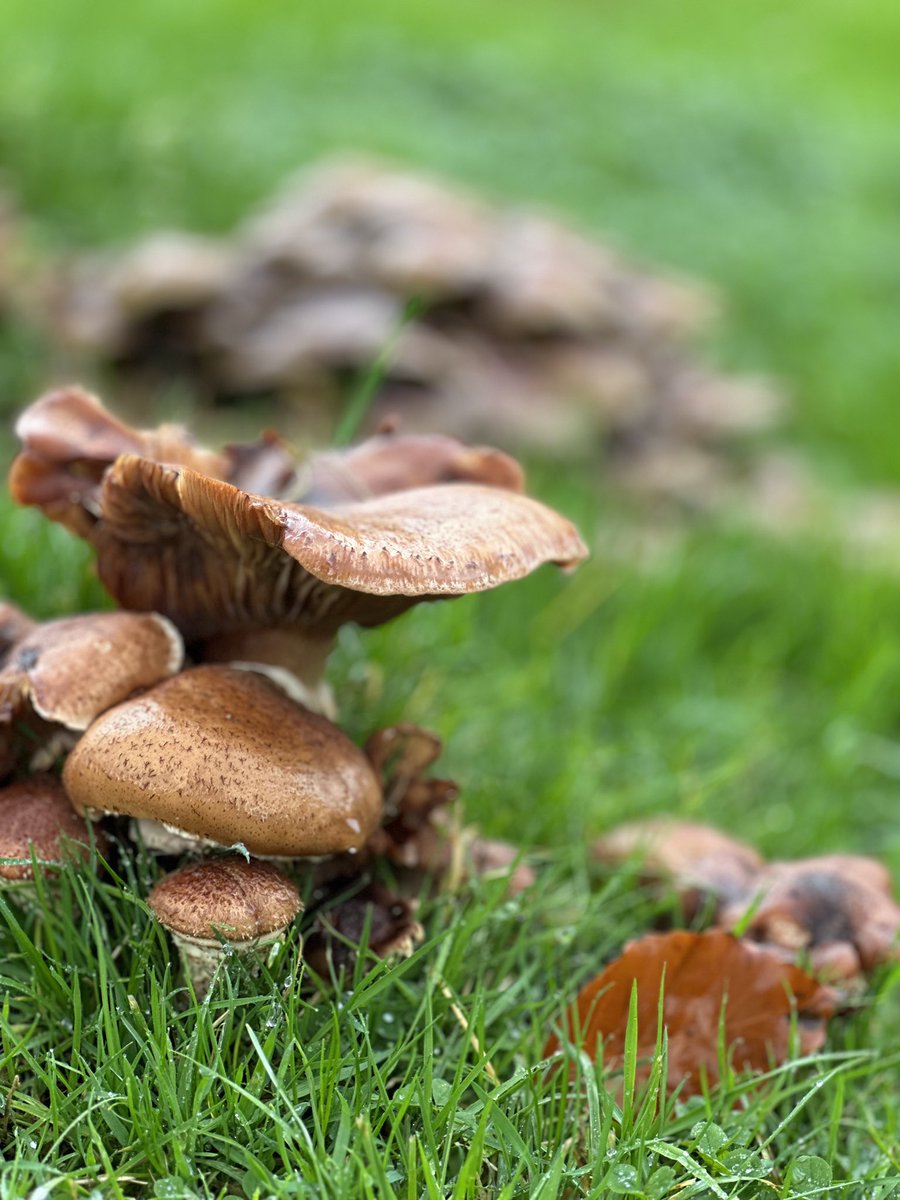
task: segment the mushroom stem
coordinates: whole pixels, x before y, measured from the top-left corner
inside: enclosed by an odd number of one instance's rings
[[[217,635],[203,642],[198,655],[202,661],[227,663],[234,667],[253,670],[266,675],[292,698],[314,711],[331,718],[336,715],[336,705],[330,689],[324,680],[325,664],[334,644],[334,635],[314,635],[283,627],[248,629]]]
[[[245,965],[252,976],[258,973],[261,961],[259,952],[281,940],[285,933],[285,929],[278,929],[249,942],[237,943],[213,938],[191,937],[181,933],[170,931],[198,1000],[202,1000],[209,990],[220,964],[232,954],[248,960]]]

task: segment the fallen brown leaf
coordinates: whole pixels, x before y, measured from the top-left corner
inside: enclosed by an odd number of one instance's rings
[[[678,931],[639,938],[582,989],[565,1019],[565,1040],[582,1046],[592,1058],[602,1052],[604,1065],[614,1071],[622,1068],[632,984],[637,983],[638,1060],[637,1080],[647,1082],[656,1050],[659,997],[664,982],[663,1021],[668,1036],[668,1088],[685,1096],[702,1092],[704,1079],[712,1086],[720,1080],[720,1027],[730,1064],[738,1071],[763,1072],[789,1058],[793,1051],[791,1032],[796,1013],[797,1053],[812,1054],[824,1044],[827,1020],[835,1010],[834,992],[776,955],[719,930],[701,934]],[[561,1050],[560,1037],[554,1032],[544,1047],[545,1057]]]

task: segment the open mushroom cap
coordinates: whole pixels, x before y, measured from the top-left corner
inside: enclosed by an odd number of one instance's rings
[[[97,397],[74,385],[51,391],[30,405],[19,417],[15,430],[24,447],[14,462],[8,480],[14,501],[40,507],[47,516],[86,538],[98,514],[97,488],[107,467],[122,453],[134,453],[167,462],[189,465],[204,472],[221,476],[228,468],[228,458],[196,446],[183,428],[166,424],[153,431],[139,431],[118,420],[102,404]]]
[[[212,941],[219,938],[236,945],[257,942],[283,930],[295,919],[302,907],[298,890],[285,875],[271,864],[234,855],[229,855],[189,864],[166,876],[154,886],[148,897],[148,904],[161,924],[169,931],[187,940]]]
[[[92,532],[102,582],[124,607],[165,611],[189,638],[202,638],[242,628],[294,625],[327,637],[348,620],[371,626],[394,617],[419,600],[483,591],[525,576],[545,562],[573,567],[587,552],[572,523],[534,500],[504,489],[463,483],[404,491],[327,511],[252,494],[186,468],[177,468],[126,454],[106,474],[101,495],[103,518]]]
[[[97,715],[140,689],[149,687],[179,670],[184,657],[181,636],[169,620],[156,613],[111,613],[86,614],[38,624],[11,648],[0,676],[0,724],[5,709],[16,713],[26,701],[40,718],[76,730],[84,730]]]
[[[771,863],[757,879],[750,894],[726,907],[721,918],[722,925],[740,924],[749,909],[751,913],[744,936],[794,952],[808,951],[812,964],[832,969],[835,961],[849,962],[854,952],[864,972],[886,961],[900,959],[900,907],[892,897],[890,876],[880,862],[859,856],[830,855],[802,860]]]
[[[179,831],[226,846],[241,844],[254,854],[282,857],[318,856],[360,849],[377,824],[381,811],[381,788],[365,756],[334,724],[291,701],[279,688],[252,672],[203,665],[184,672],[106,713],[89,728],[65,763],[64,783],[78,812],[117,813],[158,820]]]
[[[634,862],[646,880],[666,882],[673,887],[690,915],[694,915],[709,898],[719,905],[748,895],[758,874],[765,867],[762,857],[749,846],[710,826],[663,817],[627,823],[616,827],[594,843],[592,853],[596,861],[611,866]]]
[[[18,859],[22,862],[0,862],[0,880],[24,880],[33,878],[32,853],[39,862],[61,864],[67,856],[67,850],[86,856],[91,837],[85,821],[75,813],[58,778],[48,773],[23,779],[0,789],[0,859]]]
[[[471,447],[453,438],[435,434],[401,435],[383,432],[349,449],[315,454],[310,461],[310,489],[304,497],[306,503],[331,505],[440,483],[459,482],[475,482],[519,492],[524,491],[524,472],[516,460],[498,450],[482,446]]]

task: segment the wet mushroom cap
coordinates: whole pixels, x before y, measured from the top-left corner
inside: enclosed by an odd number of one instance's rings
[[[161,924],[171,932],[186,939],[215,940],[220,937],[233,944],[255,942],[287,928],[302,908],[298,890],[286,876],[271,864],[230,855],[190,864],[168,875],[155,885],[148,897],[148,904]]]
[[[367,758],[335,725],[290,700],[278,687],[252,672],[203,665],[184,672],[101,716],[80,740],[66,762],[63,781],[78,812],[108,812],[158,820],[179,831],[226,846],[242,843],[251,853],[282,857],[318,856],[359,849],[376,826],[381,813],[381,790]]]
[[[23,779],[0,789],[0,859],[14,859],[27,860],[19,863],[0,863],[0,880],[24,880],[33,878],[32,855],[40,862],[58,864],[64,861],[70,843],[71,853],[86,857],[91,836],[84,820],[73,811],[62,785],[55,776],[47,774]]]
[[[0,711],[8,704],[11,711],[20,709],[25,700],[39,717],[74,730],[84,730],[98,714],[140,689],[149,687],[179,670],[184,657],[181,637],[169,620],[156,613],[117,613],[86,614],[38,624],[10,649],[0,677]]]

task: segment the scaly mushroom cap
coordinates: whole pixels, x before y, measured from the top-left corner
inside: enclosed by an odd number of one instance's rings
[[[270,864],[233,855],[191,863],[166,876],[154,886],[148,897],[148,904],[165,929],[189,941],[214,941],[219,938],[236,945],[255,943],[285,929],[296,918],[302,907],[298,890],[283,873]]]
[[[97,715],[140,689],[148,687],[179,671],[183,660],[183,644],[179,634],[170,621],[156,613],[113,613],[84,614],[40,624],[12,647],[0,676],[0,722],[6,706],[16,707],[15,694],[21,693],[40,717],[74,730],[84,730]]]
[[[18,761],[29,761],[34,769],[46,766],[73,741],[62,730],[84,730],[97,715],[141,689],[149,687],[177,671],[183,660],[183,645],[179,633],[167,619],[155,613],[95,613],[38,624],[8,650],[0,674],[0,779],[14,768]]]
[[[85,856],[91,839],[86,823],[73,810],[59,780],[50,774],[29,777],[0,789],[0,859],[26,860],[18,863],[0,863],[0,878],[7,880],[24,880],[33,878],[32,853],[39,862],[58,864],[64,861],[68,843],[73,844],[73,851]]]
[[[571,567],[587,554],[572,524],[536,501],[503,489],[464,483],[410,490],[328,511],[251,494],[200,473],[125,454],[107,473],[101,492],[102,519],[91,532],[102,582],[124,607],[165,611],[188,638],[202,638],[247,627],[293,626],[327,637],[349,620],[371,627],[395,616],[420,600],[484,591],[524,576],[546,561]]]
[[[141,696],[108,712],[89,728],[67,760],[63,776],[66,788],[78,812],[108,812],[158,820],[180,831],[227,846],[241,843],[253,854],[287,857],[315,856],[359,849],[377,824],[381,811],[381,790],[366,757],[330,722],[302,708],[267,680],[250,672],[204,665],[184,672]]]

